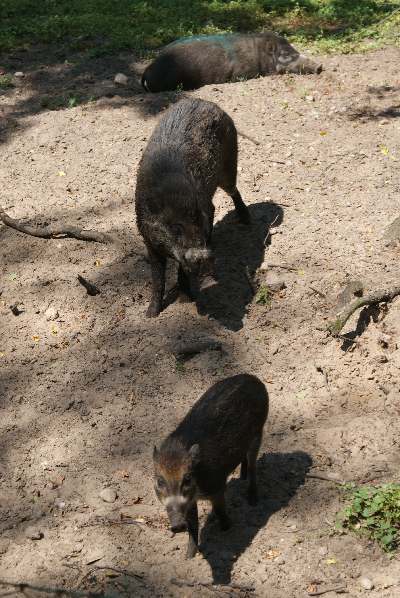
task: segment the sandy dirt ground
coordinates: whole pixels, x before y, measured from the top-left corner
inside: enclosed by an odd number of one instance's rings
[[[301,598],[316,590],[345,587],[349,596],[394,597],[400,595],[400,557],[389,558],[375,545],[355,536],[335,534],[334,522],[344,498],[339,484],[309,476],[313,474],[358,482],[399,481],[400,395],[400,298],[383,308],[358,311],[347,323],[341,339],[330,338],[325,329],[349,281],[361,281],[366,291],[399,284],[400,245],[386,242],[384,232],[400,213],[400,50],[389,48],[372,54],[322,57],[325,70],[320,76],[276,76],[203,88],[192,95],[216,102],[233,117],[239,130],[261,142],[259,146],[241,137],[238,186],[252,215],[250,228],[236,223],[230,198],[220,191],[215,195],[216,221],[213,239],[220,285],[204,294],[197,305],[173,301],[156,320],[144,318],[150,294],[150,270],[136,226],[133,199],[138,160],[162,110],[183,94],[144,95],[137,86],[137,66],[130,57],[65,62],[63,57],[23,53],[2,61],[5,70],[25,72],[0,98],[1,165],[0,170],[1,204],[10,215],[36,225],[65,222],[114,234],[119,242],[109,245],[65,239],[39,240],[0,225],[0,579],[37,585],[108,592],[112,596],[258,596],[268,598]],[[226,533],[208,519],[209,505],[201,504],[201,552],[191,562],[184,559],[186,535],[172,536],[152,488],[152,450],[212,383],[240,371],[257,374],[269,389],[271,410],[258,462],[260,499],[258,507],[247,506],[244,486],[235,473],[228,485],[228,507],[235,525]],[[172,354],[176,342],[209,339],[221,342],[221,350],[208,350],[181,364]],[[71,98],[82,94],[91,102],[58,110],[49,110],[61,95]],[[264,284],[276,290],[265,305],[256,302],[254,291]],[[96,285],[102,293],[90,297],[77,280],[78,273]],[[106,487],[116,491],[116,501],[107,504],[98,494]],[[112,80],[120,70],[130,77],[127,87],[116,86]],[[375,587],[368,591],[362,588],[360,576],[370,577]],[[170,266],[168,288],[174,287],[176,271]],[[18,316],[9,309],[17,303]]]

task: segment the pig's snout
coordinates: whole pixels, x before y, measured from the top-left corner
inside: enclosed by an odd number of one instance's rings
[[[187,530],[187,525],[185,521],[181,521],[179,522],[171,523],[171,530],[173,533],[177,533],[184,532]]]
[[[212,276],[210,274],[209,276],[205,276],[201,281],[200,286],[200,291],[204,291],[218,284],[217,280]]]

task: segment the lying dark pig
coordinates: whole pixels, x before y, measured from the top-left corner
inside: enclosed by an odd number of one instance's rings
[[[151,64],[145,70],[142,77],[142,84],[147,91],[158,92],[182,88],[186,90],[195,89],[208,84],[222,83],[243,78],[248,79],[274,73],[296,73],[305,74],[321,72],[323,66],[302,55],[285,39],[272,32],[251,34],[234,34],[208,35],[184,38],[166,46]]]
[[[135,196],[137,224],[146,244],[152,272],[152,297],[147,313],[149,317],[156,317],[161,311],[165,284],[166,257],[174,258],[179,264],[178,275],[178,286],[187,295],[192,296],[192,290],[202,290],[217,283],[214,277],[214,258],[210,246],[211,235],[213,227],[214,208],[212,200],[218,186],[232,197],[240,221],[247,224],[250,220],[248,211],[236,186],[237,166],[237,132],[232,119],[215,104],[197,99],[185,99],[171,107],[161,119],[153,133],[144,152],[139,166]]]
[[[155,447],[153,455],[155,478],[155,491],[161,503],[165,505],[173,532],[189,531],[187,555],[190,559],[196,554],[198,543],[198,521],[197,498],[205,498],[211,501],[213,510],[223,530],[230,528],[230,522],[225,507],[225,491],[227,478],[241,463],[241,479],[248,479],[248,501],[252,505],[257,503],[256,461],[262,437],[263,428],[268,412],[268,396],[265,386],[256,376],[241,374],[223,380],[213,385],[195,404],[175,430],[164,440],[159,449]]]

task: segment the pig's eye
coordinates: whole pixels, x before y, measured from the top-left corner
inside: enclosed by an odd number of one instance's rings
[[[165,480],[162,478],[157,478],[156,483],[158,488],[160,489],[164,489],[166,486]]]
[[[183,227],[181,224],[177,224],[175,223],[171,225],[171,229],[174,236],[179,237],[183,235]]]
[[[189,474],[185,474],[182,480],[182,484],[185,485],[190,485],[192,481],[192,476]]]

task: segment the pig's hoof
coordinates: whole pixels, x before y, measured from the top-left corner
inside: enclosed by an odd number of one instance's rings
[[[160,314],[161,310],[159,306],[155,304],[150,304],[148,308],[146,313],[146,317],[151,318],[157,317]]]
[[[190,559],[194,558],[197,553],[198,549],[196,545],[190,546],[188,546],[186,554],[186,558],[189,559]]]

